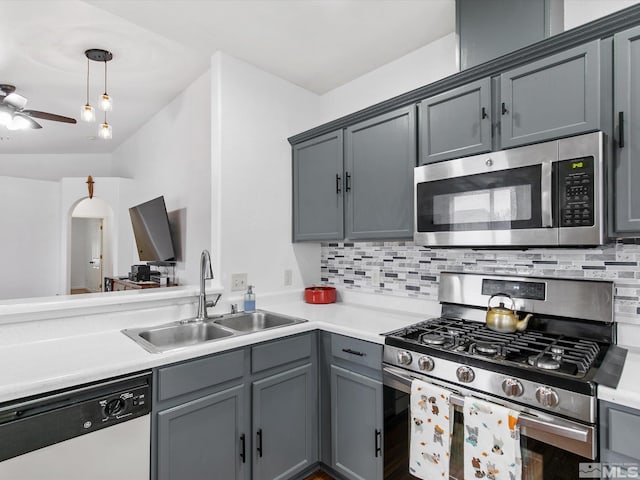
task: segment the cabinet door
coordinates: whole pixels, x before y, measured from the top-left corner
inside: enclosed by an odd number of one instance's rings
[[[640,168],[640,97],[637,92],[640,84],[640,26],[614,35],[614,109],[617,141],[614,146],[617,158],[614,174],[615,185],[613,190],[615,210],[615,221],[614,230],[618,233],[626,234],[640,232]]]
[[[355,480],[375,480],[383,478],[383,431],[382,383],[359,374],[331,365],[331,397],[332,467],[347,478]]]
[[[291,478],[317,461],[317,390],[315,374],[311,363],[253,382],[253,480],[274,480]]]
[[[592,42],[506,72],[500,75],[501,115],[501,148],[507,148],[596,130],[600,128],[600,44],[597,40]]]
[[[293,146],[293,241],[328,240],[342,239],[344,235],[343,223],[343,134],[340,130]]]
[[[424,100],[419,105],[420,141],[420,163],[424,164],[491,151],[492,144],[491,137],[491,83],[490,78],[486,78]]]
[[[625,463],[636,466],[640,460],[640,444],[638,441],[638,432],[640,428],[640,411],[628,407],[610,403],[605,401],[600,401],[600,425],[601,461],[608,463]]]
[[[349,240],[364,239],[394,239],[413,238],[413,169],[416,165],[416,139],[415,106],[412,105],[347,128],[345,140],[346,150],[345,166],[346,236]]]
[[[247,479],[250,471],[247,464],[249,440],[246,436],[244,406],[244,385],[236,387],[192,401],[158,413],[157,420],[157,455],[157,480],[184,480]]]

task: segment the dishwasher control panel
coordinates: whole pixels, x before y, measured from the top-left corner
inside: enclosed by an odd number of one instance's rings
[[[150,412],[150,402],[148,388],[145,386],[117,393],[101,398],[98,402],[102,416],[102,422],[114,422],[127,418],[133,418]]]

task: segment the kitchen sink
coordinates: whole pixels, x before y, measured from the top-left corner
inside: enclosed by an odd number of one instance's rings
[[[122,330],[123,333],[131,338],[152,353],[156,353],[199,344],[233,336],[234,332],[223,328],[210,322],[196,322],[186,323],[175,322],[149,328],[129,329]]]
[[[214,320],[214,323],[240,332],[252,332],[289,325],[305,322],[306,320],[283,316],[260,311],[249,313],[242,313],[227,315],[218,319]]]
[[[202,321],[176,322],[145,328],[125,329],[121,331],[151,353],[158,353],[205,343],[231,337],[283,326],[306,322],[306,320],[278,315],[261,311],[257,312],[230,314]]]

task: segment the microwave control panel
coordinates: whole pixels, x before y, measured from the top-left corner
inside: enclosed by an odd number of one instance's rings
[[[585,157],[577,159],[558,161],[554,166],[557,170],[559,201],[559,227],[568,227],[593,226],[595,217],[594,201],[594,157]]]

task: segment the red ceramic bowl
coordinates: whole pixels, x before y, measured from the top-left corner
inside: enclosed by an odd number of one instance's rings
[[[312,304],[325,304],[334,303],[336,300],[336,290],[334,287],[322,286],[317,286],[315,287],[309,287],[305,288],[305,302]]]

